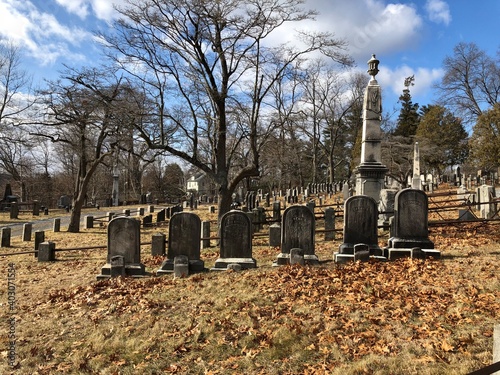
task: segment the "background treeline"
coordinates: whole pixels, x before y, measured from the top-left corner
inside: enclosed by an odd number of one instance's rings
[[[3,183],[10,182],[23,201],[36,199],[48,206],[54,206],[61,195],[71,195],[73,222],[69,231],[77,231],[81,206],[111,198],[113,176],[120,176],[120,201],[139,201],[147,192],[160,201],[185,196],[185,180],[193,174],[203,173],[212,181],[218,200],[220,216],[229,209],[233,193],[241,186],[279,189],[311,182],[336,182],[351,178],[359,160],[361,138],[363,93],[369,77],[354,67],[343,40],[329,34],[300,33],[298,44],[271,45],[266,41],[283,24],[312,18],[314,13],[298,9],[299,0],[285,2],[228,0],[216,2],[181,0],[170,0],[162,2],[147,1],[120,9],[121,18],[115,22],[112,34],[99,34],[106,63],[98,67],[65,67],[57,80],[45,82],[44,87],[32,88],[29,76],[21,65],[22,50],[4,40],[0,45],[0,165]],[[500,160],[499,123],[500,62],[471,43],[460,43],[443,62],[444,76],[436,87],[441,100],[431,104],[412,103],[411,91],[415,77],[405,79],[396,113],[384,113],[383,163],[390,169],[389,175],[404,186],[411,171],[414,141],[419,141],[422,171],[439,175],[459,164],[465,173],[492,172],[497,170]]]

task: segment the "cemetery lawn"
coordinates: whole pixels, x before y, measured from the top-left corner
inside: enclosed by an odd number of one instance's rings
[[[500,223],[492,222],[430,228],[431,238],[444,257],[440,260],[402,260],[380,263],[359,263],[337,266],[332,262],[332,255],[342,242],[341,234],[337,234],[335,241],[323,242],[323,234],[317,234],[316,253],[321,261],[320,266],[270,266],[280,251],[268,246],[267,226],[254,241],[253,254],[259,268],[240,272],[206,272],[179,279],[168,276],[137,279],[125,278],[95,281],[106,260],[106,248],[84,251],[56,252],[56,262],[40,263],[31,255],[0,256],[0,268],[4,274],[0,292],[1,350],[0,373],[31,374],[354,374],[464,374],[491,364],[494,325],[499,324],[500,298]],[[45,239],[56,243],[56,249],[106,245],[106,225],[76,234],[46,232]],[[10,314],[7,299],[7,274],[10,264],[14,264],[17,307],[15,311],[16,368],[8,367],[8,335]],[[142,246],[142,261],[151,274],[158,269],[163,259],[150,256],[150,245]],[[0,254],[31,250],[33,245],[14,237],[10,248],[0,248]],[[211,268],[218,256],[218,247],[201,251],[206,268]],[[167,226],[142,231],[142,242],[150,242],[152,233],[167,232]],[[380,245],[386,245],[387,235],[381,232]],[[198,213],[205,216],[205,208]]]

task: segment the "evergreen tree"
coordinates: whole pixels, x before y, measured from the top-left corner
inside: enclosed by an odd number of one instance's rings
[[[400,113],[398,117],[396,129],[394,131],[393,135],[398,136],[409,137],[413,137],[416,133],[418,126],[420,118],[418,113],[419,105],[418,103],[413,103],[409,88],[410,86],[414,85],[414,76],[406,78],[404,83],[405,89],[404,88],[403,93],[399,98],[400,103],[401,101],[402,107]]]
[[[464,127],[461,119],[454,116],[450,111],[443,107],[438,105],[430,105],[428,106],[423,106],[421,111],[422,115],[416,134],[416,139],[419,143],[420,149],[420,155],[424,163],[429,169],[433,169],[440,173],[447,167],[463,163],[468,155],[468,150],[467,141],[468,135]]]
[[[476,167],[483,169],[486,171],[491,171],[500,165],[500,103],[496,103],[490,110],[484,112],[479,116],[469,143],[470,143],[471,160]]]

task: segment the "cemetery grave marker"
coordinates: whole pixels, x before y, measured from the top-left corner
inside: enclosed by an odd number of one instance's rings
[[[171,216],[169,224],[169,231],[168,242],[167,259],[162,263],[161,267],[157,270],[157,274],[174,273],[174,263],[175,257],[182,255],[188,257],[189,263],[189,269],[190,273],[201,272],[205,271],[204,262],[200,259],[201,245],[201,220],[196,214],[189,212],[177,212]]]
[[[302,249],[304,253],[304,260],[306,264],[318,264],[319,260],[315,253],[315,218],[309,207],[303,206],[295,205],[287,208],[283,213],[281,229],[281,252],[273,264],[273,266],[285,265],[290,263],[290,251],[294,248]]]
[[[252,256],[252,222],[247,214],[238,210],[231,210],[222,216],[220,227],[220,256],[216,261],[214,267],[210,270],[226,270],[229,264],[240,264],[242,269],[257,268],[256,260]]]
[[[101,269],[101,274],[97,276],[97,279],[104,279],[112,277],[116,274],[121,274],[119,257],[123,257],[124,276],[139,277],[145,276],[145,266],[141,263],[140,254],[140,221],[129,217],[118,217],[110,221],[107,229],[108,239],[107,247],[108,249],[107,262]]]
[[[344,219],[343,242],[340,246],[338,252],[334,253],[334,259],[336,263],[342,263],[355,260],[355,246],[359,244],[365,244],[368,248],[369,256],[381,259],[383,254],[378,244],[378,213],[376,201],[371,197],[364,195],[357,195],[348,198],[344,204]]]
[[[434,249],[434,243],[429,239],[428,224],[428,198],[425,192],[415,189],[405,189],[400,191],[396,194],[394,210],[394,216],[391,227],[391,233],[388,242],[388,246],[385,250],[388,259],[394,259],[402,257],[422,257],[426,258],[432,256],[436,258],[440,258],[440,251]]]

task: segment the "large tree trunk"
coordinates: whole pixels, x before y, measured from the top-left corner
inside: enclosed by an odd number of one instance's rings
[[[71,212],[70,221],[67,231],[73,233],[78,233],[80,230],[81,211],[83,206],[84,200],[85,199],[80,199],[76,198],[78,199],[73,199],[73,204]]]
[[[229,211],[230,211],[232,200],[232,191],[231,191],[226,188],[222,189],[219,189],[218,200],[218,223],[222,222],[221,221],[222,216]]]

